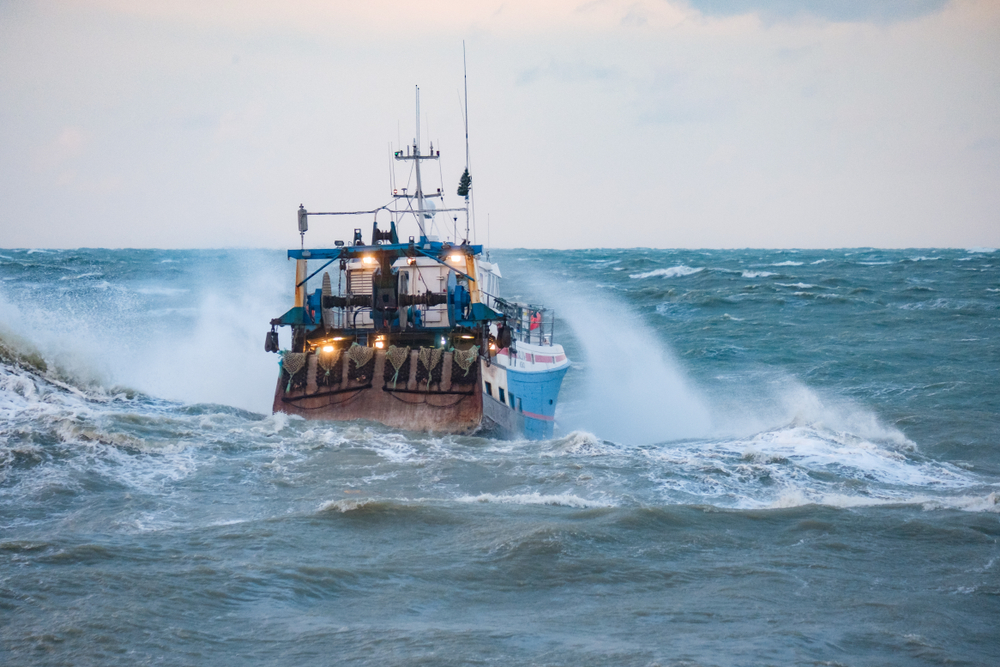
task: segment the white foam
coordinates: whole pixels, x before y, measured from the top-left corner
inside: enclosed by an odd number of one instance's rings
[[[70,280],[74,280],[91,277],[99,277],[103,275],[103,272],[92,272],[69,276],[62,276],[59,280],[63,281]]]
[[[803,262],[789,260],[787,261],[771,264],[771,266],[779,267],[782,266],[799,266],[803,265]]]
[[[613,444],[602,440],[593,434],[585,431],[573,431],[564,437],[551,441],[552,450],[541,452],[543,456],[562,456],[566,455],[581,456],[603,456],[613,453],[616,449]]]
[[[603,501],[585,499],[573,494],[566,493],[562,494],[544,494],[536,492],[516,494],[499,494],[485,493],[474,496],[464,496],[456,498],[457,502],[478,503],[492,503],[522,505],[545,505],[562,506],[576,508],[596,508],[615,507],[614,503]]]
[[[763,271],[754,271],[746,270],[742,272],[742,277],[747,278],[753,278],[768,277],[772,276],[779,275],[773,272]]]
[[[187,293],[191,290],[184,288],[173,288],[157,286],[153,286],[134,289],[137,293],[145,295],[160,296],[174,296]]]
[[[360,509],[376,501],[372,499],[342,499],[338,500],[332,500],[321,503],[317,509],[320,512],[325,512],[336,511],[342,513],[346,513]]]
[[[647,272],[635,274],[630,274],[630,278],[635,279],[642,279],[656,276],[667,278],[681,277],[697,273],[704,270],[704,266],[695,268],[684,265],[673,266],[673,267],[657,269]]]

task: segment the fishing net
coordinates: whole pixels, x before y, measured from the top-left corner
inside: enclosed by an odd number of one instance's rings
[[[286,393],[290,392],[293,387],[293,382],[296,387],[302,384],[302,380],[304,380],[304,374],[297,383],[295,380],[296,375],[305,367],[307,355],[304,353],[293,353],[289,352],[284,354],[282,361],[282,368],[289,378],[286,388]]]
[[[390,346],[386,353],[386,358],[392,366],[386,365],[384,373],[384,380],[389,383],[391,375],[392,388],[395,389],[398,380],[401,374],[408,380],[409,370],[410,348],[409,346],[404,347]],[[404,367],[407,371],[402,373]]]
[[[321,351],[317,356],[317,362],[319,367],[323,372],[317,379],[318,384],[325,385],[337,384],[340,380],[339,375],[335,371],[341,356],[341,349],[335,348],[330,352]]]
[[[363,346],[353,343],[346,355],[349,360],[353,362],[353,368],[349,370],[349,379],[354,380],[366,380],[371,377],[371,373],[374,365],[374,348]]]
[[[453,358],[456,364],[458,364],[464,371],[467,376],[473,362],[477,359],[479,347],[474,345],[467,350],[455,350],[453,353]]]
[[[418,364],[417,383],[426,381],[428,388],[431,382],[440,382],[441,374],[440,366],[443,355],[443,350],[436,348],[421,347],[418,354]]]
[[[476,380],[476,366],[473,365],[477,361],[479,348],[478,346],[473,346],[467,350],[456,350],[453,352],[452,383],[468,384]]]

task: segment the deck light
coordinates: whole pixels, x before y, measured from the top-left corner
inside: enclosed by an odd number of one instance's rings
[[[324,346],[323,345],[322,351],[325,353],[330,353],[334,351],[334,346],[329,344]]]
[[[383,349],[384,347],[384,341],[378,339],[375,343],[375,347],[379,349]]]
[[[449,256],[449,260],[453,262],[461,262],[463,258],[463,255],[459,254],[453,254]]]
[[[370,256],[363,256],[361,261],[365,264],[371,264],[375,262],[375,258]]]

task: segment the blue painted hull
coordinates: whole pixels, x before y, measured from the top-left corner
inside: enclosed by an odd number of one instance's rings
[[[487,426],[491,427],[507,437],[524,437],[534,440],[549,439],[553,434],[555,409],[562,381],[568,369],[567,367],[543,371],[526,372],[510,368],[506,369],[506,383],[507,389],[503,402],[489,394],[484,394],[484,418],[490,422]]]

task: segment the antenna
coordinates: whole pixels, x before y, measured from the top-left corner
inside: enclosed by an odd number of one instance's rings
[[[463,72],[464,94],[464,114],[466,158],[465,173],[471,176],[470,167],[469,133],[468,126],[468,102],[467,69],[465,41],[463,39]],[[469,188],[466,193],[466,224],[465,237],[467,241],[469,238],[470,208],[472,212],[472,217],[473,229],[475,225],[474,212],[474,196]],[[470,197],[473,202],[470,207]]]

